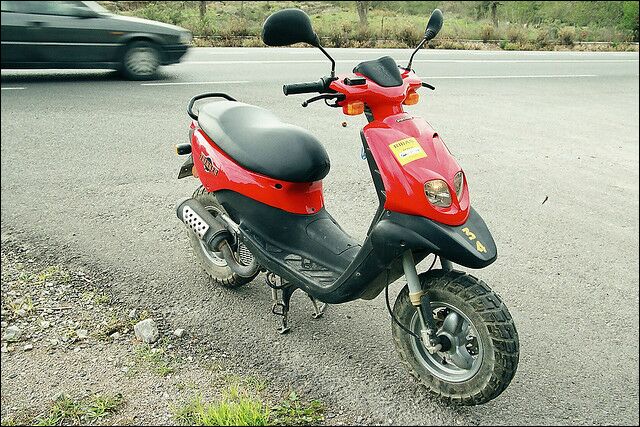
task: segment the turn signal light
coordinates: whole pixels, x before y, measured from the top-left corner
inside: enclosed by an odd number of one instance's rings
[[[364,113],[364,111],[365,107],[363,102],[361,101],[357,101],[355,102],[347,103],[347,104],[343,106],[343,113],[347,115],[358,115]]]
[[[414,105],[418,103],[419,99],[419,94],[415,92],[410,92],[406,97],[404,101],[403,100],[403,104],[408,105]]]

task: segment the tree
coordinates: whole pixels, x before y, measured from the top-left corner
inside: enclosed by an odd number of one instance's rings
[[[497,10],[502,3],[498,1],[480,1],[476,6],[476,10],[478,19],[485,17],[490,10],[492,22],[494,27],[498,27],[498,23]]]
[[[497,7],[502,4],[501,3],[497,1],[491,1],[491,12],[492,20],[494,27],[498,27],[497,11]]]
[[[367,27],[368,25],[368,21],[367,17],[368,9],[370,2],[371,1],[356,1],[356,7],[358,14],[360,22],[361,27]]]
[[[207,1],[199,1],[199,9],[200,19],[203,20],[204,20],[206,14],[207,6]]]

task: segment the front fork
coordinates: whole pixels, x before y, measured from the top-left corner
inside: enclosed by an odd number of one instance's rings
[[[408,283],[410,299],[417,312],[421,325],[421,337],[423,344],[428,351],[433,354],[440,351],[447,351],[450,344],[447,340],[442,338],[437,335],[437,328],[434,320],[429,297],[427,292],[423,289],[419,279],[413,255],[410,249],[403,253],[402,261],[404,273]],[[440,258],[442,267],[446,271],[452,270],[452,263],[445,259]]]

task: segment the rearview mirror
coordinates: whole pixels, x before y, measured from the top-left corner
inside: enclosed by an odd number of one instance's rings
[[[269,46],[286,46],[302,42],[306,43],[319,48],[319,41],[317,36],[313,30],[309,16],[300,9],[284,9],[269,16],[264,23],[262,31],[262,39],[265,44]]]
[[[427,25],[425,33],[425,39],[430,40],[434,38],[438,33],[441,29],[443,25],[443,14],[439,9],[435,9],[432,13]]]

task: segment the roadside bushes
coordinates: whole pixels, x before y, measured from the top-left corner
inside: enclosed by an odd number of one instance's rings
[[[507,30],[507,39],[512,43],[517,44],[521,44],[527,42],[527,35],[525,29],[519,26],[510,25]]]
[[[565,26],[567,27],[561,27],[558,31],[558,39],[561,44],[568,46],[572,46],[576,39],[576,31],[574,27]]]
[[[610,11],[598,9],[592,13],[594,22],[567,18],[567,14],[577,12],[561,2],[553,2],[562,12],[557,11],[542,2],[531,2],[533,9],[521,10],[511,3],[501,6],[497,28],[488,18],[469,19],[467,12],[474,2],[444,2],[442,6],[447,14],[447,22],[438,38],[430,46],[447,46],[454,49],[464,46],[470,49],[502,48],[541,49],[603,49],[600,45],[582,45],[578,42],[602,41],[611,43],[606,48],[634,50],[638,48],[624,43],[638,38],[638,2],[619,2],[621,10],[616,21],[600,21],[599,14]],[[115,2],[102,2],[106,7],[117,12],[175,24],[191,30],[195,37],[194,44],[202,46],[209,45],[224,46],[259,45],[260,27],[268,14],[290,4],[283,2],[208,2],[205,17],[200,16],[197,2],[153,2],[119,1]],[[415,12],[423,9],[430,12],[436,5],[431,2],[419,2],[397,8],[389,8],[378,2],[369,10],[369,26],[360,26],[355,9],[346,5],[352,2],[299,2],[299,6],[312,15],[314,27],[327,47],[415,47],[422,39],[427,13],[416,15],[407,14],[410,9]],[[546,15],[539,13],[538,9],[554,12]]]
[[[495,27],[491,24],[487,24],[482,25],[480,32],[480,38],[483,42],[487,42],[491,40],[495,40],[496,38],[496,34]]]
[[[423,32],[414,27],[404,27],[397,31],[396,36],[397,40],[409,48],[417,46],[420,42],[424,36]]]
[[[178,25],[182,24],[186,19],[185,8],[176,7],[168,2],[148,2],[147,5],[139,10],[140,16],[147,19]]]

